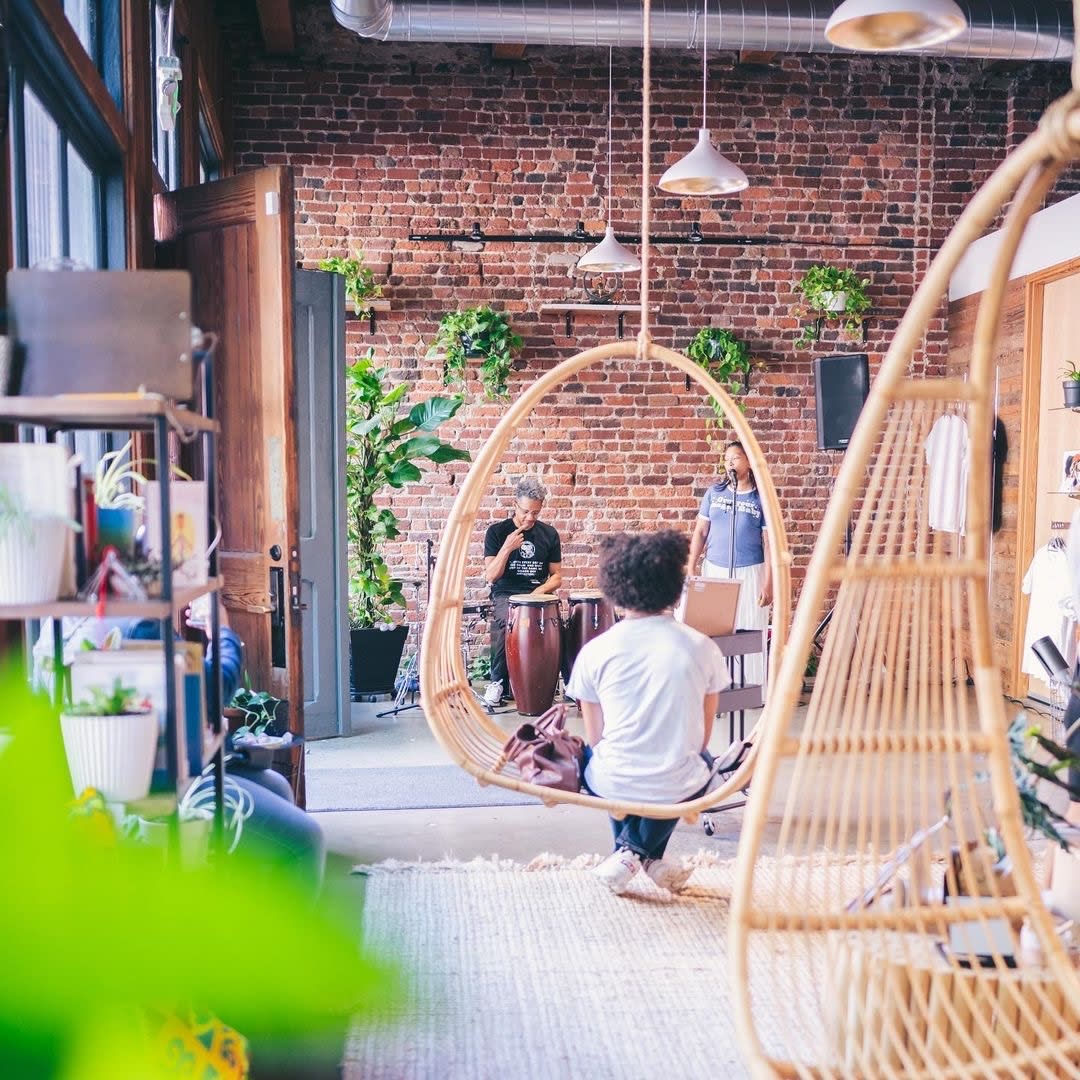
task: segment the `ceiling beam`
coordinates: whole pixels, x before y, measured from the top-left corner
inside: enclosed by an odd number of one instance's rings
[[[270,55],[276,55],[293,53],[296,49],[296,41],[293,20],[292,0],[256,0],[259,21],[266,53]]]

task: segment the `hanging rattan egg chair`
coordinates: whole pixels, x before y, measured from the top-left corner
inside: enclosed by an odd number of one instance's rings
[[[641,344],[621,341],[593,348],[570,358],[539,378],[513,403],[477,455],[457,497],[440,541],[440,554],[432,584],[421,661],[421,696],[430,727],[453,761],[484,782],[535,795],[548,804],[569,803],[592,806],[616,815],[633,814],[661,818],[681,817],[692,821],[698,813],[722,804],[748,785],[756,757],[757,731],[750,733],[751,748],[739,767],[709,794],[687,803],[666,804],[604,799],[587,794],[558,791],[524,782],[502,753],[508,735],[480,706],[471,691],[460,652],[462,611],[469,547],[478,531],[477,511],[506,447],[542,399],[586,368],[615,360],[634,360]],[[648,341],[645,346],[644,358],[673,366],[704,388],[719,404],[750,459],[769,525],[774,601],[771,664],[779,662],[790,612],[790,560],[776,491],[759,446],[740,409],[718,383],[688,358]]]
[[[731,922],[731,977],[742,1044],[755,1076],[848,1077],[1080,1077],[1080,980],[1043,902],[1025,837],[1007,743],[1008,715],[993,657],[988,604],[988,525],[994,353],[1003,293],[1026,224],[1067,162],[1080,156],[1080,96],[1075,91],[1049,109],[1039,130],[1012,153],[973,199],[920,285],[881,368],[848,449],[800,596],[787,650],[771,692],[739,854]],[[943,378],[912,378],[908,367],[931,318],[938,317],[951,275],[968,246],[988,229],[1011,197],[1000,246],[980,307],[969,369]],[[926,443],[941,418],[966,420],[970,443],[964,534],[933,528]],[[795,712],[803,667],[828,591],[836,587],[835,608],[806,719]],[[1012,968],[1031,954],[1018,940],[1024,919],[1046,964]],[[1012,871],[1005,876],[987,837],[993,827],[1003,840]],[[850,554],[844,557],[841,542],[851,513],[856,519]],[[781,816],[775,840],[765,827],[779,805]],[[965,683],[965,661],[973,674],[974,694]]]

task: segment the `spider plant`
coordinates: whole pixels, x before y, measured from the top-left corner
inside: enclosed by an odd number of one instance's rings
[[[147,478],[135,468],[131,458],[132,442],[130,438],[121,449],[104,454],[96,466],[94,495],[97,506],[103,509],[120,509],[141,510],[144,505],[144,497],[134,491],[134,483],[147,484]]]

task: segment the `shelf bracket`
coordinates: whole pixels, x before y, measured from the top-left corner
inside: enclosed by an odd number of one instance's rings
[[[565,336],[568,338],[572,336],[573,328],[573,313],[570,311],[565,311]]]
[[[621,341],[624,337],[624,312],[618,312],[617,329],[618,337]]]

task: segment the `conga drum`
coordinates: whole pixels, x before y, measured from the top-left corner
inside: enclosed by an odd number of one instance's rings
[[[559,674],[562,648],[558,598],[550,595],[518,594],[510,597],[506,636],[506,661],[510,682],[518,713],[538,717],[552,706]]]
[[[564,682],[569,680],[576,657],[584,645],[615,624],[616,619],[613,607],[599,590],[582,590],[569,593],[569,614],[564,628],[562,670]]]

